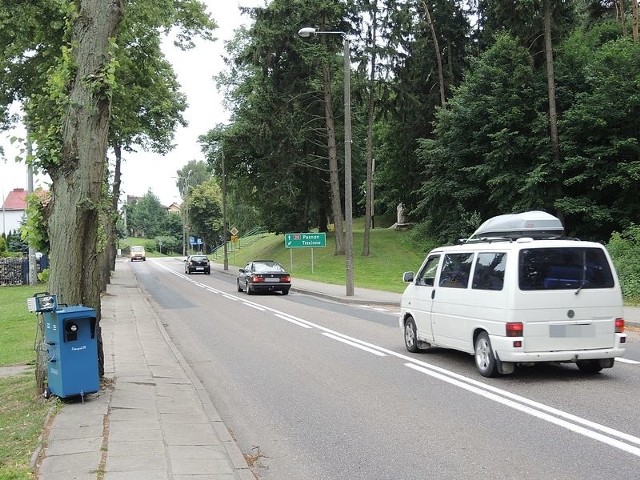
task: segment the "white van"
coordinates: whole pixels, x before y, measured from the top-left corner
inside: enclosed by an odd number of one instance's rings
[[[436,248],[428,254],[417,274],[405,271],[403,279],[409,283],[402,297],[399,323],[408,351],[416,352],[437,346],[454,349],[473,354],[480,374],[487,377],[512,373],[516,365],[537,362],[575,362],[582,372],[595,373],[614,365],[614,359],[624,355],[626,343],[621,289],[608,252],[601,244],[564,238],[561,221],[545,212],[535,211],[496,217],[485,222],[470,238],[459,245]]]

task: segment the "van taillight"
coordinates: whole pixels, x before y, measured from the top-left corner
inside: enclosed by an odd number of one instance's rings
[[[509,337],[519,337],[523,336],[523,323],[521,322],[510,322],[506,323],[506,336]]]
[[[624,319],[622,318],[616,318],[615,321],[615,333],[623,333],[624,331]]]

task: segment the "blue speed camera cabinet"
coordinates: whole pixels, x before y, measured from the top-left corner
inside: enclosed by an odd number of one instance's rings
[[[92,308],[81,306],[62,306],[49,311],[43,311],[47,362],[48,386],[50,393],[62,398],[81,396],[98,392],[99,388],[99,375],[97,345],[97,324],[96,311]]]

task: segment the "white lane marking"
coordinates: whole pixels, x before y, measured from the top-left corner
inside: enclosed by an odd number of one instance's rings
[[[335,335],[329,333],[323,332],[322,335],[333,339],[346,344],[378,356],[387,356],[378,350],[361,345],[358,343],[350,341]]]
[[[381,313],[388,314],[394,316],[400,316],[402,312],[400,310],[396,310],[392,308],[386,307],[380,307],[373,305],[355,305],[359,308],[365,310],[375,311]]]
[[[399,353],[335,332],[334,333],[343,337],[381,351],[391,356],[397,357],[417,366],[457,380],[488,391],[520,403],[534,407],[549,413],[586,426],[640,445],[640,438],[636,437],[582,418],[555,408],[534,401],[527,398],[493,386],[489,385],[468,377]]]
[[[423,368],[411,363],[405,363],[405,366],[414,370],[433,377],[461,388],[496,402],[559,426],[592,439],[596,440],[636,456],[640,456],[640,448],[628,444],[584,427],[572,423],[526,405],[520,404],[515,401],[481,389],[475,386],[459,381],[426,368]],[[636,444],[639,439],[632,437]],[[540,408],[546,406],[539,404]]]
[[[266,311],[266,308],[264,308],[256,304],[248,302],[241,302],[245,305],[260,311]]]
[[[620,357],[616,357],[616,361],[624,363],[636,365],[640,364],[640,361],[637,361]]]
[[[406,361],[405,366],[447,382],[514,408],[575,432],[600,441],[640,457],[640,449],[596,432],[598,431],[634,444],[640,445],[640,438],[622,432],[540,403],[456,373],[356,338],[341,333],[311,322],[290,315],[269,307],[261,307],[248,301],[243,301],[246,305],[260,308],[288,321],[294,319],[306,328],[315,328],[321,331],[324,335],[342,338],[346,343],[351,342]],[[191,279],[177,273],[166,267],[161,266],[167,270],[194,283]],[[215,293],[225,293],[220,290]],[[636,361],[626,360],[627,363]],[[576,424],[584,425],[583,428]]]
[[[310,326],[303,322],[301,322],[289,316],[282,314],[277,314],[276,312],[275,316],[289,322],[304,328],[310,329],[314,327]]]
[[[372,305],[358,305],[358,307],[367,310],[371,310],[381,312],[387,312],[390,310],[387,308],[374,306]]]

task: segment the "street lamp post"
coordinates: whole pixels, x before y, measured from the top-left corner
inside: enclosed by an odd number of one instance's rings
[[[346,33],[338,31],[319,31],[313,27],[304,27],[297,32],[301,37],[306,38],[312,35],[340,35],[343,39],[344,79],[344,108],[345,112],[344,131],[345,181],[345,221],[346,225],[345,244],[345,275],[346,296],[354,296],[353,255],[353,232],[352,203],[352,192],[351,139],[351,109],[350,76],[351,65],[350,56],[350,44]]]
[[[189,222],[188,201],[189,185],[189,181],[192,170],[189,170],[186,176],[185,181],[184,205],[185,207],[185,219],[183,231],[183,255],[187,256],[189,249],[188,251],[189,239]]]
[[[228,270],[228,260],[227,231],[226,199],[226,176],[225,167],[224,150],[223,146],[221,153],[222,186],[222,204],[223,226],[223,270],[226,271]]]

